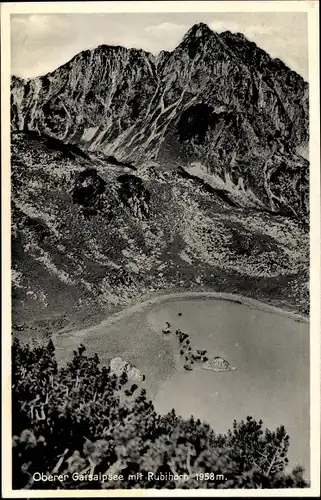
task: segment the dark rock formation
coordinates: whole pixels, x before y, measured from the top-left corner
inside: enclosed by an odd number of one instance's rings
[[[103,201],[102,196],[106,190],[106,183],[98,174],[96,169],[92,168],[88,168],[77,174],[76,174],[73,187],[71,191],[73,202],[84,207],[83,215],[89,216],[96,215],[98,211],[103,209]]]
[[[134,175],[125,174],[118,177],[117,176],[117,180],[120,185],[118,192],[120,200],[122,201],[124,205],[128,206],[133,214],[138,217],[144,217],[148,216],[149,210],[150,195],[149,191],[145,188],[142,180],[138,177]]]

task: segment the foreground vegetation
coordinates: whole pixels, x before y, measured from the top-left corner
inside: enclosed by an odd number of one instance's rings
[[[82,344],[74,353],[71,361],[64,367],[58,367],[53,343],[49,341],[48,345],[23,345],[15,338],[12,349],[13,480],[13,489],[47,489],[156,488],[287,488],[308,486],[303,477],[303,470],[299,467],[290,473],[286,472],[289,437],[282,425],[274,431],[263,429],[263,423],[247,416],[246,421],[234,422],[232,428],[224,435],[218,435],[209,426],[192,416],[187,420],[182,419],[173,410],[165,416],[158,415],[146,395],[146,391],[134,384],[129,392],[125,387],[128,383],[126,372],[119,377],[110,373],[109,367],[101,367],[98,356],[88,357]],[[49,474],[53,475],[53,480],[48,480]]]

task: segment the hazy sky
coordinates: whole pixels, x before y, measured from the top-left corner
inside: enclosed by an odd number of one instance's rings
[[[186,31],[195,23],[204,22],[217,32],[227,31],[240,32],[274,57],[280,58],[291,68],[308,80],[308,51],[307,18],[306,13],[274,12],[219,13],[159,13],[89,14],[49,14],[11,15],[11,48],[12,74],[27,78],[44,74],[62,65],[80,51],[103,44],[118,45],[141,48],[154,53],[164,50],[171,50],[178,45]]]

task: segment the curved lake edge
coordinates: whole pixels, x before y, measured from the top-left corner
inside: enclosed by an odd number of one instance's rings
[[[192,292],[179,292],[161,295],[153,297],[125,308],[113,314],[102,321],[101,322],[81,330],[78,328],[62,332],[57,335],[62,336],[67,336],[78,331],[89,331],[94,330],[98,327],[110,326],[131,315],[137,313],[144,311],[152,306],[158,305],[166,302],[182,300],[221,300],[235,303],[246,306],[252,309],[260,310],[264,312],[289,318],[297,322],[309,323],[309,317],[290,311],[244,296],[230,293],[220,292]]]
[[[70,354],[81,342],[86,346],[88,355],[99,354],[102,366],[108,365],[111,359],[119,356],[135,366],[146,376],[145,388],[158,414],[165,414],[173,408],[184,419],[193,414],[208,424],[218,432],[225,433],[228,428],[227,421],[245,418],[248,413],[258,419],[264,416],[265,427],[273,429],[283,422],[291,438],[289,457],[292,465],[302,464],[309,476],[310,465],[307,444],[309,440],[309,417],[308,413],[310,395],[309,376],[309,318],[248,297],[230,293],[201,291],[183,291],[148,297],[139,303],[132,304],[89,327],[85,325],[57,334],[53,338],[59,364],[63,365],[70,360]],[[164,337],[162,330],[166,320],[171,322],[173,332],[177,326],[190,334],[192,343],[197,340],[197,346],[218,354],[236,367],[235,376],[221,372],[212,372],[198,368],[190,373],[177,366],[178,353],[173,353],[174,336]],[[244,348],[235,346],[243,330],[246,334]],[[291,349],[303,355],[289,355],[289,341],[291,337]],[[286,324],[282,332],[275,326],[280,323]],[[208,334],[218,320],[211,339]],[[249,323],[249,317],[254,318],[254,323]],[[301,362],[293,364],[293,358]],[[302,349],[302,343],[306,345],[306,349]],[[244,413],[244,401],[247,409]],[[303,376],[305,383],[301,385]]]

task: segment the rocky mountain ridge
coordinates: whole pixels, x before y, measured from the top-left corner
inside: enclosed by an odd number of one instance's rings
[[[114,155],[118,160],[134,162],[137,166],[147,161],[160,161],[169,165],[189,166],[196,161],[227,186],[231,180],[234,188],[241,186],[244,191],[250,190],[258,200],[257,207],[264,206],[269,210],[297,217],[308,214],[307,186],[308,182],[308,161],[297,152],[308,144],[308,84],[279,60],[273,59],[242,35],[225,32],[219,35],[201,23],[191,28],[176,49],[171,52],[162,52],[156,57],[142,50],[102,45],[93,50],[83,51],[66,64],[47,75],[28,80],[13,78],[11,96],[12,130],[32,130],[61,140],[67,143],[80,145],[88,151]],[[294,187],[287,181],[290,174]],[[300,184],[300,194],[295,187]]]

